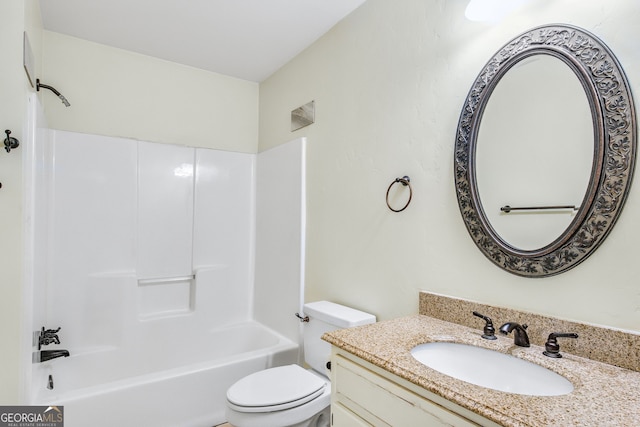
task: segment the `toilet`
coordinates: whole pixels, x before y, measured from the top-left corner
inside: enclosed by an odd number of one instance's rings
[[[302,368],[298,365],[289,365],[271,368],[251,374],[239,380],[227,390],[226,420],[235,427],[328,427],[330,419],[330,402],[331,388],[328,364],[330,360],[331,346],[320,338],[324,333],[339,329],[373,323],[377,320],[373,315],[328,301],[318,301],[304,305],[304,314],[310,318],[304,325],[303,338],[305,361],[311,369]]]

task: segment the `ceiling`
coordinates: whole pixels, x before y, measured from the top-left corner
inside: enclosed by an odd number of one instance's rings
[[[44,29],[115,47],[255,82],[264,80],[311,44],[366,0],[40,0]]]

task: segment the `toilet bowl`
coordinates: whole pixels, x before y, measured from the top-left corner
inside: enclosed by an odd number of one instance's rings
[[[294,426],[298,427],[317,426],[328,426],[328,412],[331,390],[329,379],[296,365],[288,365],[257,372],[242,379],[229,388],[227,393],[228,421],[236,427]],[[324,417],[327,423],[322,423]],[[325,410],[326,414],[322,415]]]
[[[309,321],[305,323],[303,335],[305,358],[311,369],[305,369],[297,365],[289,365],[271,368],[251,374],[239,380],[228,389],[226,413],[228,422],[235,427],[328,427],[330,423],[330,403],[331,387],[327,365],[330,359],[331,346],[320,338],[324,333],[343,328],[362,325],[375,322],[375,316],[347,307],[326,301],[320,301],[304,305],[304,314],[309,317]]]

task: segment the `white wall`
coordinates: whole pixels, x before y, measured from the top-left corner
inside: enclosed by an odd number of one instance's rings
[[[46,280],[35,284],[36,292],[46,294],[46,328],[62,327],[60,334],[63,346],[76,354],[102,347],[122,347],[140,345],[145,335],[137,336],[143,322],[147,328],[163,328],[168,340],[175,339],[170,334],[196,341],[209,330],[250,319],[253,253],[254,201],[254,155],[211,150],[54,130],[49,147],[40,143],[38,149],[51,149],[51,162],[45,168],[52,171],[41,195],[48,191],[49,205],[34,214],[38,224],[49,223],[49,243],[47,253],[40,253],[48,259]]]
[[[22,283],[23,242],[22,227],[23,200],[22,187],[22,170],[23,150],[19,148],[8,154],[4,150],[0,154],[0,205],[0,284],[0,322],[3,326],[3,338],[0,344],[1,359],[0,370],[0,404],[14,404],[19,402],[19,361],[21,342],[25,337],[21,333],[21,310],[23,306]],[[0,5],[0,15],[4,23],[0,28],[0,52],[2,56],[0,63],[0,131],[4,140],[4,129],[12,130],[12,136],[24,143],[26,122],[27,98],[31,90],[23,68],[23,32],[27,30],[36,60],[41,54],[41,35],[42,28],[38,2],[34,0],[21,1],[1,0]],[[35,62],[38,69],[40,62]]]
[[[468,1],[434,0],[407,0],[400,2],[370,0],[260,86],[260,150],[265,150],[299,135],[308,136],[307,192],[308,196],[306,300],[329,299],[375,313],[380,320],[417,312],[419,289],[565,318],[640,331],[640,295],[635,268],[640,230],[634,222],[640,213],[640,186],[634,185],[616,227],[595,254],[573,270],[552,278],[528,279],[506,273],[486,259],[471,240],[460,217],[453,184],[453,152],[457,123],[465,97],[482,66],[506,41],[535,26],[559,22],[580,26],[596,34],[613,50],[628,75],[634,94],[640,94],[640,53],[637,48],[639,35],[640,3],[626,0],[533,0],[527,8],[495,25],[467,21],[463,13]],[[409,175],[415,192],[410,207],[402,213],[393,213],[385,206],[385,191],[394,178]],[[293,134],[289,131],[289,111],[313,99],[316,103],[316,123]]]
[[[257,132],[258,84],[87,41],[57,33],[44,31],[43,75],[42,82],[55,87],[70,101],[71,107],[66,108],[52,92],[42,95],[49,124],[51,128],[93,134],[131,138],[149,141],[250,153],[257,152]]]
[[[253,312],[256,320],[276,330],[295,342],[299,342],[300,324],[293,315],[297,312],[302,312],[302,307],[305,260],[304,248],[305,244],[305,221],[306,187],[305,183],[306,139],[298,138],[284,144],[262,152],[257,155],[256,166],[256,237]]]

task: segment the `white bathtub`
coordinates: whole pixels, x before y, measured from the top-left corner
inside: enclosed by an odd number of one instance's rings
[[[120,348],[106,348],[79,350],[70,349],[71,357],[57,359],[41,364],[40,374],[33,380],[42,386],[35,390],[34,405],[64,405],[65,427],[139,427],[144,426],[165,427],[210,427],[224,422],[226,391],[230,385],[247,374],[273,366],[296,363],[298,356],[298,345],[258,323],[248,322],[211,332],[198,341],[196,346],[183,343],[156,341],[133,347],[137,350],[127,351]],[[51,391],[45,387],[47,374],[53,375],[54,387]]]

